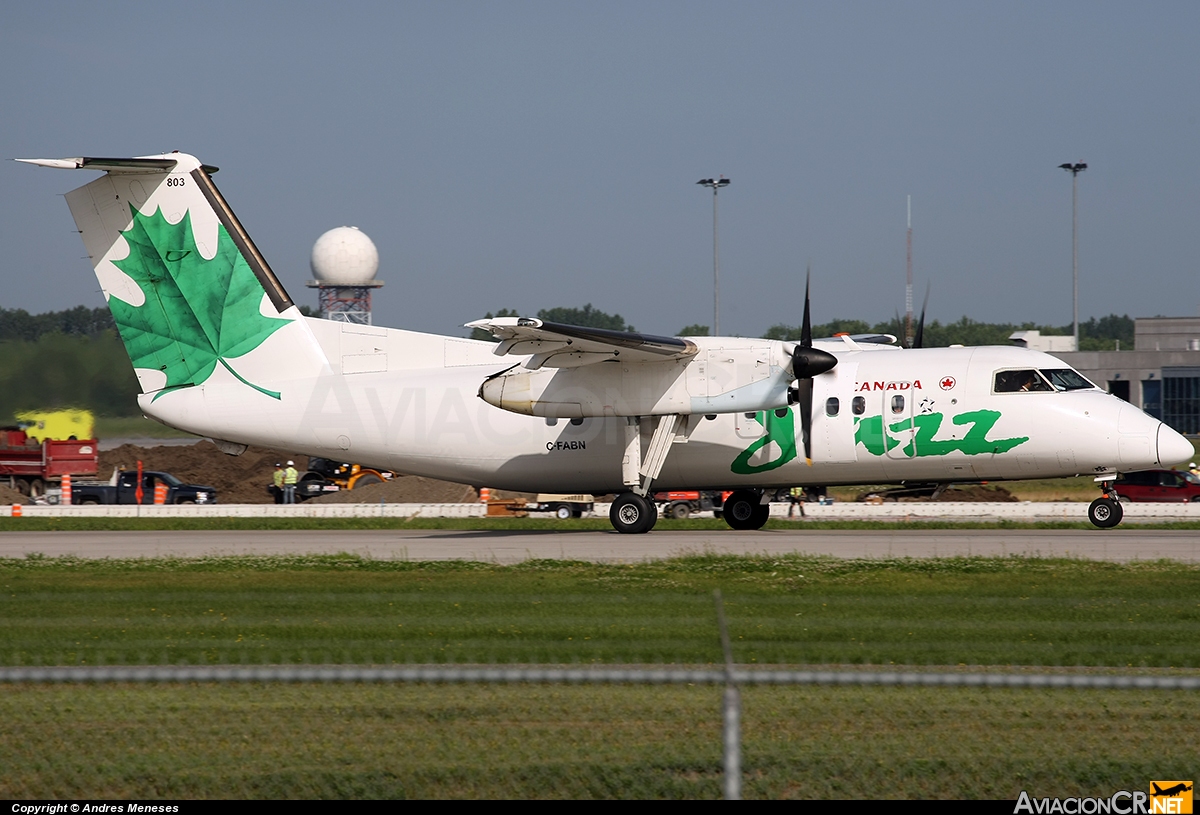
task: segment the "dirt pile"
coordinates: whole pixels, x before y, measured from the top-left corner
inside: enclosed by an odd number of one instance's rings
[[[19,491],[0,484],[0,507],[9,507],[14,504],[30,504],[30,499],[26,496],[22,495]],[[7,510],[4,510],[1,514],[7,514]]]
[[[194,445],[145,447],[128,444],[100,453],[99,479],[108,479],[114,468],[135,469],[141,459],[144,469],[168,472],[186,482],[213,487],[217,492],[219,503],[273,503],[274,499],[266,490],[272,481],[275,463],[294,460],[296,468],[302,474],[307,470],[308,456],[251,445],[240,457],[223,454],[211,441],[201,441]],[[478,499],[474,489],[468,486],[413,476],[398,476],[395,480],[350,491],[334,493],[315,500],[327,503],[358,502],[369,503],[416,503],[472,502]]]
[[[1003,487],[979,485],[960,485],[947,488],[934,498],[934,489],[932,485],[904,488],[876,489],[858,494],[857,501],[869,503],[916,502],[1017,502],[1021,500]]]
[[[351,491],[341,491],[310,500],[317,503],[470,503],[480,500],[474,487],[415,476],[398,476],[389,481],[357,488]]]
[[[1016,502],[1020,500],[1005,488],[997,486],[972,485],[953,487],[944,491],[936,500],[940,502]]]

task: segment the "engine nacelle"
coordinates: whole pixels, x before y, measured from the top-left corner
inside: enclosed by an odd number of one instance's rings
[[[764,341],[694,338],[699,351],[689,358],[647,362],[623,362],[618,359],[575,367],[530,369],[518,366],[485,380],[478,395],[489,404],[520,414],[559,418],[751,412],[786,407],[791,379],[788,355],[778,341]]]

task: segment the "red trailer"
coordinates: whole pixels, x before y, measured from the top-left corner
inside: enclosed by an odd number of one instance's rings
[[[11,427],[0,428],[0,482],[32,497],[39,497],[45,493],[47,485],[61,483],[62,475],[81,476],[96,476],[98,469],[98,440],[46,440],[40,443],[26,435],[23,430]]]

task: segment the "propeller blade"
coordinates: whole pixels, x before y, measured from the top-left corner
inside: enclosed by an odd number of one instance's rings
[[[812,378],[833,369],[839,361],[833,354],[813,347],[810,306],[811,267],[806,272],[806,280],[804,306],[800,343],[794,347],[792,354],[792,375],[797,381],[797,392],[801,418],[803,445],[806,462],[810,467],[812,463],[812,440],[811,435],[814,391]]]
[[[800,344],[794,347],[792,357],[792,374],[795,379],[800,380],[808,379],[832,369],[837,363],[837,358],[827,352],[813,347],[812,332],[810,313],[810,294],[811,270],[806,272],[806,286]]]
[[[813,383],[811,379],[801,379],[797,384],[799,395],[799,405],[802,429],[802,440],[805,459],[808,465],[812,466],[812,441],[811,437],[813,401]]]
[[[804,305],[800,345],[806,347],[812,347],[812,334],[810,318],[810,288],[811,270],[806,271],[806,284]]]
[[[923,336],[926,313],[930,291],[930,284],[927,282],[927,288],[917,328],[915,334],[913,348],[923,348]]]

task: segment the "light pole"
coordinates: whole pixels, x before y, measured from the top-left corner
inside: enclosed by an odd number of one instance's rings
[[[1079,341],[1078,286],[1078,265],[1077,256],[1078,252],[1077,229],[1077,179],[1078,173],[1087,169],[1087,163],[1064,163],[1058,167],[1072,173],[1072,211],[1073,215],[1072,230],[1073,290],[1073,333],[1076,352],[1080,350]]]
[[[700,180],[696,184],[712,188],[714,196],[713,201],[713,216],[714,264],[714,305],[713,336],[719,336],[719,262],[718,239],[718,214],[717,195],[719,188],[727,186],[731,183],[730,180],[721,175],[718,179],[709,178]]]

